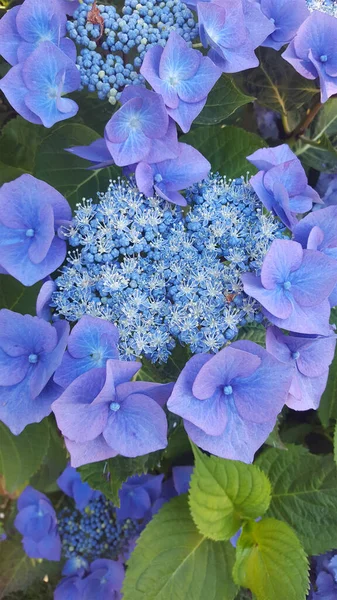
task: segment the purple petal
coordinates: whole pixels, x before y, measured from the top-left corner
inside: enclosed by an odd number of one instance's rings
[[[272,323],[281,328],[287,329],[290,331],[298,333],[320,335],[324,335],[328,336],[330,333],[329,321],[330,313],[330,305],[328,300],[324,300],[321,304],[319,304],[314,307],[302,307],[295,303],[293,305],[293,309],[291,315],[286,318],[279,318],[270,313],[264,307],[263,312],[270,321]]]
[[[51,312],[50,305],[51,299],[53,294],[56,289],[56,284],[53,280],[49,280],[44,283],[41,288],[38,295],[36,303],[36,313],[39,318],[42,318],[47,321],[50,321],[51,317]]]
[[[221,72],[208,57],[202,57],[199,68],[193,77],[181,81],[177,87],[179,97],[182,101],[192,103],[202,101],[213,87],[220,76]]]
[[[17,54],[18,48],[22,39],[17,30],[16,19],[18,13],[21,7],[20,6],[16,6],[6,11],[0,21],[0,54],[12,67],[18,63],[18,58]]]
[[[282,284],[288,279],[290,274],[298,269],[301,265],[303,258],[303,250],[300,244],[296,242],[285,240],[274,240],[264,260],[261,271],[261,281],[264,287],[270,290],[275,288],[276,284]]]
[[[179,496],[181,494],[187,493],[189,489],[190,479],[193,472],[193,466],[175,466],[172,470],[172,474],[175,488]]]
[[[132,394],[122,401],[120,409],[115,412],[111,411],[107,425],[103,433],[106,442],[120,454],[129,457],[134,457],[146,454],[166,447],[167,443],[167,423],[165,414],[158,404],[144,395],[140,394]]]
[[[285,292],[280,286],[272,290],[267,290],[262,286],[260,278],[251,273],[245,273],[240,277],[243,283],[244,291],[250,296],[251,296],[260,302],[262,306],[268,310],[272,315],[277,314],[280,319],[284,319],[290,316],[292,311],[292,304]]]
[[[153,185],[154,183],[154,177],[155,171],[152,166],[144,162],[140,162],[137,166],[135,171],[135,175],[137,186],[140,192],[141,192],[148,197],[152,197],[154,193]]]
[[[297,380],[296,393],[293,394],[294,386],[291,387],[289,393],[286,404],[291,409],[301,411],[312,409],[316,411],[319,406],[321,397],[326,387],[329,371],[327,370],[323,374],[317,377],[306,377],[298,373],[295,376]]]
[[[247,156],[247,160],[249,160],[257,169],[266,171],[273,167],[273,166],[282,164],[282,163],[297,159],[296,155],[291,151],[290,147],[286,143],[281,145],[273,148],[262,148],[256,151],[252,155]]]
[[[317,71],[311,61],[303,59],[297,56],[294,43],[294,39],[288,46],[281,56],[295,68],[297,72],[307,79],[316,79],[318,75]]]
[[[190,103],[184,102],[180,100],[177,109],[168,108],[168,113],[172,119],[178,123],[184,133],[187,133],[190,129],[192,123],[195,119],[200,113],[204,107],[208,98],[206,96],[204,99],[198,102]]]
[[[83,465],[101,461],[104,460],[115,457],[118,453],[108,446],[102,435],[101,435],[94,440],[82,443],[74,442],[65,437],[64,440],[70,455],[71,462],[71,466],[76,468]]]
[[[118,385],[118,397],[123,400],[123,399],[132,394],[140,393],[148,396],[157,402],[159,406],[164,407],[172,391],[174,383],[160,384],[152,382],[136,381],[132,381],[130,382],[122,383]]]
[[[28,94],[28,90],[25,85],[22,75],[23,64],[18,64],[11,68],[9,72],[0,80],[0,89],[4,94],[9,102],[16,112],[22,116],[26,120],[35,124],[42,124],[41,119],[28,108],[25,102],[25,99]]]
[[[334,288],[337,282],[337,261],[319,252],[312,250],[304,250],[302,263],[299,269],[290,274],[289,279],[291,282],[291,293],[297,303],[304,307],[313,307],[321,302],[328,297]]]
[[[87,315],[84,315],[75,326],[72,331],[68,344],[68,352],[75,358],[80,358],[85,357],[97,350],[102,350],[108,353],[110,358],[114,358],[118,356],[118,352],[116,348],[119,337],[118,329],[111,323],[105,320]]]
[[[156,165],[156,171],[161,175],[167,191],[176,191],[184,189],[195,183],[200,181],[206,177],[210,169],[210,164],[201,153],[191,146],[184,144],[179,144],[179,154],[178,158],[162,162]]]
[[[51,0],[46,4],[45,0],[25,0],[21,7],[16,20],[19,33],[27,42],[37,43],[44,39],[49,39],[55,43],[66,34],[66,18],[55,2]]]
[[[114,164],[110,153],[107,147],[106,142],[104,138],[99,138],[101,139],[96,140],[87,146],[74,146],[65,150],[81,158],[91,161],[95,163],[102,163],[109,162],[109,164]]]

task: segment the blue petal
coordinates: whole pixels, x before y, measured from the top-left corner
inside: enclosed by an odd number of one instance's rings
[[[17,51],[21,41],[21,37],[17,30],[16,21],[16,17],[21,7],[20,6],[16,6],[5,12],[0,21],[0,55],[12,66],[18,63]]]

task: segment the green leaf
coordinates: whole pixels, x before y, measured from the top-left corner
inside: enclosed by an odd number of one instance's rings
[[[95,170],[88,170],[89,162],[65,151],[65,148],[77,145],[87,145],[99,138],[95,131],[84,125],[77,123],[63,125],[45,137],[36,154],[35,176],[44,180],[55,188],[67,198],[72,207],[84,197],[95,199],[99,191],[106,192],[110,179],[114,179],[121,173],[117,167],[112,167]]]
[[[30,478],[39,468],[47,452],[49,443],[49,427],[46,419],[39,423],[35,423],[27,426],[23,432],[18,436],[14,436],[6,426],[0,422],[0,472],[3,476],[5,481],[4,484],[6,491],[11,494],[23,487],[28,482]]]
[[[233,571],[233,577],[237,584],[250,589],[256,596],[257,600],[305,600],[309,585],[309,579],[308,575],[309,567],[307,558],[298,538],[288,525],[275,519],[264,519],[259,522],[250,522],[245,525],[237,543],[236,560]]]
[[[35,488],[44,493],[51,493],[60,490],[56,482],[56,481],[66,467],[68,462],[66,450],[63,439],[56,426],[53,420],[50,419],[49,423],[50,435],[50,441],[48,450],[39,469],[31,479],[30,484]]]
[[[328,427],[330,419],[337,419],[337,349],[332,363],[329,369],[329,373],[327,385],[321,399],[320,404],[318,410],[318,414],[321,421],[324,427]]]
[[[86,95],[84,92],[79,92],[75,94],[72,94],[72,98],[76,101],[79,106],[79,110],[76,116],[76,120],[80,120],[84,124],[92,129],[103,137],[105,127],[115,111],[118,107],[118,103],[113,107],[107,100],[101,101],[95,93]]]
[[[289,112],[300,108],[311,101],[314,95],[318,94],[318,90],[314,83],[298,74],[296,70],[280,56],[282,55],[271,48],[258,48],[256,52],[260,62],[260,64],[258,68],[248,70],[235,76],[234,81],[239,83],[240,87],[247,93],[255,96],[260,104],[278,112],[286,118]]]
[[[326,456],[310,454],[306,449],[300,446],[289,446],[287,451],[275,449],[268,449],[260,455],[256,463],[268,476],[272,485],[272,494],[270,506],[267,515],[285,521],[294,529],[308,554],[316,555],[337,547],[336,511],[337,497],[337,472],[332,455]]]
[[[214,172],[218,171],[228,178],[235,178],[246,174],[247,170],[252,174],[256,173],[256,169],[246,159],[247,156],[262,147],[266,147],[265,141],[258,136],[243,129],[231,126],[210,126],[196,128],[180,138],[180,141],[191,145],[198,149],[209,161]]]
[[[0,275],[0,307],[9,309],[24,314],[36,315],[36,302],[37,296],[42,284],[40,282],[28,288],[12,277],[7,275]]]
[[[45,561],[37,561],[28,557],[24,551],[19,540],[13,541],[6,540],[0,543],[0,562],[1,566],[0,577],[0,600],[4,599],[9,594],[21,590],[27,590],[36,579],[42,579],[48,572],[52,563]],[[53,571],[56,568],[52,567]]]
[[[129,561],[123,588],[123,600],[206,600],[234,600],[237,590],[230,573],[234,562],[234,550],[230,543],[214,542],[201,535],[197,530],[188,510],[187,497],[183,495],[166,504],[152,520],[141,535]]]
[[[251,325],[240,327],[236,340],[247,340],[252,341],[264,347],[265,347],[266,328],[261,325],[257,324],[255,325]]]
[[[200,532],[211,539],[218,540],[226,540],[233,536],[239,529],[244,519],[255,519],[265,513],[269,506],[271,489],[268,479],[255,465],[248,465],[242,462],[218,458],[213,456],[209,457],[193,445],[193,450],[195,457],[195,468],[191,480],[189,495],[189,499],[192,516]]]
[[[87,481],[93,489],[101,491],[107,497],[118,507],[120,504],[118,493],[124,481],[135,474],[142,474],[147,472],[147,464],[151,454],[135,458],[127,458],[120,456],[104,461],[93,463],[83,466],[79,470],[83,481]]]
[[[41,141],[45,135],[45,131],[43,127],[30,123],[19,116],[6,123],[2,130],[0,141],[0,161],[9,166],[18,168],[24,172],[28,172],[33,173],[35,161],[35,155]]]
[[[337,466],[337,423],[336,421],[334,432],[334,460]]]
[[[337,151],[326,134],[324,133],[317,141],[306,138],[299,141],[295,150],[296,155],[300,158],[303,164],[307,168],[313,168],[320,171],[333,171],[337,169]],[[336,140],[337,142],[337,135]]]
[[[208,96],[206,105],[193,124],[212,125],[220,123],[232,114],[240,107],[254,100],[254,97],[243,94],[236,86],[232,78],[228,75],[222,75],[211,91]]]

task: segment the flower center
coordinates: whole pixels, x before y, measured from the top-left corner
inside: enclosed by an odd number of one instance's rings
[[[172,87],[176,87],[179,83],[179,80],[177,76],[176,75],[172,75],[168,77],[168,82]]]
[[[31,229],[27,229],[26,232],[26,236],[28,237],[32,237],[36,234],[35,233],[34,229],[30,228]]]
[[[325,55],[321,55],[320,57],[320,61],[323,63],[327,62],[328,58],[327,55],[323,54]]]
[[[160,174],[156,174],[154,178],[154,179],[156,183],[160,183],[163,179],[161,175]]]
[[[296,360],[300,357],[300,352],[298,351],[292,353],[292,357],[295,361]]]
[[[136,116],[134,116],[130,118],[129,123],[130,128],[134,129],[135,130],[140,129],[140,121],[138,117]]]
[[[287,282],[286,280],[283,284],[283,288],[286,290],[289,290],[291,287],[291,282],[287,280]]]
[[[29,362],[29,363],[34,364],[36,364],[38,361],[38,355],[36,354],[30,354],[28,358]]]
[[[103,355],[102,351],[100,350],[95,350],[91,355],[92,360],[97,363],[100,363],[102,361]]]
[[[49,94],[48,94],[50,99],[56,99],[58,95],[58,88],[50,88],[49,90]]]
[[[226,385],[228,386],[224,386],[223,391],[225,395],[231,395],[233,391],[231,385]]]
[[[120,408],[120,404],[117,402],[111,402],[110,405],[110,410],[114,411],[112,412],[117,412]]]

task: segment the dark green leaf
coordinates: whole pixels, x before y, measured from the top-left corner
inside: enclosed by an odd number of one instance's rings
[[[244,526],[236,547],[236,559],[233,571],[233,577],[237,584],[250,589],[256,596],[257,600],[305,600],[309,585],[309,566],[308,561],[300,542],[293,531],[287,524],[275,519],[264,519],[258,522],[249,522]]]
[[[210,126],[208,127],[198,127],[180,138],[180,141],[190,144],[199,150],[209,161],[214,172],[218,171],[228,178],[235,178],[242,175],[246,175],[247,171],[254,174],[257,170],[246,160],[246,156],[258,149],[267,145],[259,136],[236,127],[230,126]]]
[[[81,122],[95,131],[101,136],[103,136],[105,126],[118,106],[119,105],[113,106],[106,100],[103,101],[98,98],[96,94],[86,95],[83,91],[72,95],[72,99],[76,101],[79,106],[79,110],[75,120],[81,120]]]
[[[35,155],[41,141],[46,134],[46,130],[41,126],[32,124],[18,116],[7,123],[2,130],[0,141],[0,162],[23,171],[33,173],[35,161]]]
[[[330,367],[329,371],[329,375],[327,385],[321,399],[320,404],[318,411],[319,417],[324,427],[328,427],[330,419],[337,419],[337,350],[336,350],[334,359]]]
[[[174,499],[163,507],[142,533],[129,561],[123,588],[123,600],[234,600],[237,590],[230,574],[234,563],[234,550],[230,543],[214,542],[201,535],[197,530],[189,512],[186,495]]]
[[[0,275],[0,307],[9,309],[24,314],[36,315],[36,302],[37,296],[42,284],[40,282],[28,288],[12,277],[7,275]]]
[[[272,494],[270,506],[267,515],[285,521],[295,530],[305,549],[309,555],[316,555],[337,547],[336,509],[337,499],[337,470],[332,456],[313,455],[301,446],[290,446],[287,451],[276,449],[268,449],[259,456],[256,463],[268,476],[272,485]]]
[[[50,441],[48,450],[39,469],[33,477],[31,478],[30,483],[33,487],[44,493],[51,493],[59,490],[56,481],[66,467],[68,462],[66,450],[63,439],[58,430],[53,420],[50,418],[49,422],[50,434]]]
[[[83,481],[87,481],[92,488],[100,491],[113,502],[115,506],[119,506],[119,498],[118,493],[123,483],[127,478],[136,474],[142,474],[147,472],[147,465],[150,454],[135,458],[127,458],[120,456],[107,460],[82,466],[79,470]]]
[[[231,76],[227,75],[223,75],[221,77],[208,95],[207,102],[204,108],[194,122],[195,124],[212,125],[220,123],[226,119],[240,107],[254,100],[254,97],[243,94],[236,86]]]
[[[240,327],[236,340],[249,340],[254,342],[260,345],[265,347],[266,328],[261,325],[258,324],[254,325],[249,325]]]
[[[30,478],[39,468],[48,450],[49,440],[49,427],[46,419],[40,423],[36,423],[27,426],[23,432],[18,436],[14,436],[6,426],[0,422],[0,472],[4,478],[4,485],[7,492],[11,494],[23,487],[28,482]]]
[[[64,124],[55,131],[47,135],[37,151],[34,176],[44,180],[55,188],[67,198],[73,208],[84,197],[96,199],[98,191],[106,192],[109,184],[109,180],[118,177],[120,170],[114,167],[96,170],[88,170],[89,162],[65,151],[65,148],[77,145],[88,145],[99,137],[95,131],[84,125],[77,123]]]

